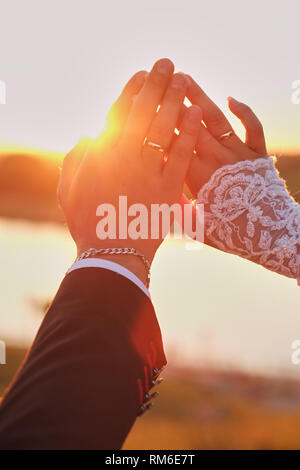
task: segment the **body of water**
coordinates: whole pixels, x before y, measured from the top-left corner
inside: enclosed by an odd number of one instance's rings
[[[267,374],[278,374],[300,375],[300,366],[291,364],[292,341],[300,338],[300,289],[295,281],[273,273],[245,260],[212,249],[170,240],[165,242],[159,249],[152,267],[151,294],[157,313],[169,362],[191,364],[199,366],[234,368]],[[0,225],[0,284],[1,294],[0,339],[23,345],[30,344],[41,322],[40,306],[53,297],[65,272],[75,258],[75,248],[73,242],[64,228],[51,225],[1,220]]]

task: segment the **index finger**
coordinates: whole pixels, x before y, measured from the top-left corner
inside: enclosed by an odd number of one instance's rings
[[[233,129],[231,125],[223,113],[219,108],[206,94],[194,80],[187,74],[188,80],[188,87],[186,95],[189,100],[193,103],[201,107],[203,115],[203,120],[209,131],[214,137],[218,137],[222,134]]]
[[[140,71],[135,74],[131,78],[127,83],[118,99],[114,103],[110,109],[107,117],[107,121],[106,134],[109,134],[110,138],[110,145],[116,145],[122,135],[130,109],[132,105],[133,99],[139,92],[144,84],[147,73],[146,71]]]
[[[156,114],[157,109],[162,99],[174,70],[174,64],[168,59],[161,59],[155,63],[151,71],[147,77],[143,88],[137,96],[133,105],[130,111],[125,130],[121,143],[132,148],[142,146],[148,130],[152,121]]]

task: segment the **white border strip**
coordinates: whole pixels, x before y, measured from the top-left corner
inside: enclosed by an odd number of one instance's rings
[[[98,258],[88,258],[77,261],[68,269],[67,274],[68,274],[75,270],[83,268],[101,268],[109,270],[117,273],[133,282],[135,284],[151,299],[150,292],[139,278],[129,270],[121,265],[117,263],[110,261]]]

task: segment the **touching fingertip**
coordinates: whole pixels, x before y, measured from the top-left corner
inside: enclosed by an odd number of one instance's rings
[[[192,81],[191,77],[189,75],[185,74],[185,76],[187,83],[188,87],[191,85]]]
[[[154,64],[153,68],[161,74],[166,76],[172,74],[174,71],[174,66],[173,62],[170,59],[166,58],[162,58],[164,59],[160,59]]]
[[[135,76],[135,80],[138,82],[143,82],[148,74],[148,72],[144,70],[140,70],[142,71],[137,72]]]
[[[181,90],[186,88],[186,79],[184,74],[179,72],[179,73],[174,74],[171,80],[171,84],[172,88],[178,89]]]
[[[131,93],[135,93],[139,92],[143,85],[148,74],[148,72],[144,71],[139,71],[132,77],[131,88]]]
[[[201,108],[197,105],[193,105],[188,108],[188,110],[189,118],[193,120],[197,120],[202,118],[202,112]]]
[[[230,96],[227,97],[227,98],[229,105],[231,104],[235,105],[233,104],[239,104],[239,101],[234,98]]]

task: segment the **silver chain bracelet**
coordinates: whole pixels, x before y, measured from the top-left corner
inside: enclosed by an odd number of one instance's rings
[[[140,257],[142,260],[146,269],[147,275],[147,288],[149,287],[150,279],[150,263],[143,254],[139,253],[136,249],[132,248],[106,248],[98,249],[94,248],[90,248],[84,252],[75,260],[78,261],[88,258],[94,257],[97,255],[132,255]]]

